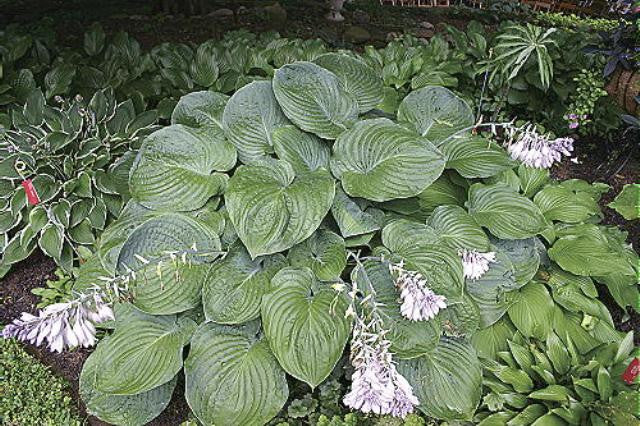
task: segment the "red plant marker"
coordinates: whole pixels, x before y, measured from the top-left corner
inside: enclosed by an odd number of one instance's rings
[[[633,384],[635,379],[640,373],[640,358],[635,358],[629,365],[626,369],[622,376],[623,380],[628,384]]]
[[[34,206],[38,204],[40,201],[39,197],[31,179],[26,179],[21,183],[25,191],[27,198],[29,204]]]

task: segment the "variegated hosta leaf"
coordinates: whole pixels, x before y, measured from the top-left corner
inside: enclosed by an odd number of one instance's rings
[[[501,184],[487,185],[478,183],[471,186],[469,190],[469,212],[474,218],[478,224],[489,229],[494,236],[504,239],[522,239],[529,238],[543,231],[546,226],[545,219],[537,206],[530,200],[506,186]]]
[[[290,249],[288,258],[292,266],[299,267],[307,267],[311,269],[318,279],[327,281],[339,278],[346,265],[347,260],[347,256],[344,239],[332,232],[324,229],[320,229],[306,240]]]
[[[260,426],[266,423],[278,413],[284,405],[288,396],[288,388],[285,373],[272,353],[266,340],[261,335],[258,321],[239,326],[227,326],[205,323],[200,326],[192,338],[190,352],[185,364],[185,396],[190,407],[201,422],[208,425],[227,426],[245,425],[250,426]]]
[[[398,121],[407,122],[413,125],[419,134],[426,137],[437,145],[450,136],[464,129],[469,128],[474,125],[474,118],[472,110],[466,102],[444,87],[426,87],[412,92],[402,100],[398,110]]]
[[[176,124],[157,131],[146,138],[131,171],[129,183],[132,197],[145,207],[175,211],[188,211],[202,207],[209,198],[223,191],[227,182],[227,176],[213,171],[227,171],[235,165],[236,155],[233,146],[226,141],[222,132],[212,126],[198,129]]]
[[[332,173],[341,180],[345,192],[351,196],[364,198],[380,202],[400,198],[406,198],[418,195],[443,173],[445,159],[441,152],[428,141],[401,127],[390,120],[382,118],[362,121],[341,135],[336,141],[333,148],[334,152],[331,161]]]
[[[202,303],[207,320],[222,324],[240,324],[254,319],[259,316],[262,297],[269,290],[271,278],[282,268],[288,265],[283,255],[279,254],[261,257],[252,260],[249,254],[241,243],[238,241],[230,247],[229,252],[225,258],[215,263],[208,272],[202,292]]]
[[[427,353],[432,352],[437,345],[442,332],[440,315],[428,321],[410,321],[401,314],[400,307],[401,303],[399,298],[400,294],[394,283],[394,279],[389,270],[388,264],[382,262],[367,260],[359,267],[354,268],[351,279],[357,282],[358,288],[365,296],[375,293],[375,299],[377,303],[381,303],[380,309],[384,319],[384,327],[390,331],[386,336],[391,343],[391,350],[398,359],[406,359],[415,358]]]
[[[442,242],[456,249],[479,250],[477,251],[486,252],[489,246],[489,240],[482,228],[476,222],[463,208],[457,206],[445,205],[436,208],[430,217],[427,224],[433,228]]]
[[[279,159],[285,160],[291,164],[296,174],[301,174],[308,171],[314,171],[320,168],[329,169],[329,160],[331,153],[329,145],[323,140],[312,134],[304,132],[291,125],[278,128],[272,132],[272,138],[275,151]]]
[[[257,161],[253,164],[239,167],[230,181],[225,196],[226,206],[237,233],[253,259],[261,255],[281,252],[308,238],[319,226],[331,207],[335,192],[334,182],[329,173],[323,169],[297,176],[288,162],[270,159]]]
[[[178,319],[175,315],[163,316],[148,315],[134,309],[128,312],[125,320],[119,318],[116,311],[116,330],[103,347],[99,364],[96,370],[96,389],[107,394],[120,395],[134,395],[149,391],[170,381],[182,369],[182,349],[189,341],[197,323],[186,317]]]
[[[461,136],[459,137],[454,137],[439,147],[445,155],[447,159],[446,168],[450,169],[454,169],[462,176],[466,178],[485,178],[494,176],[505,170],[509,170],[517,165],[504,149],[494,142],[480,137]]]
[[[336,194],[331,209],[332,215],[340,230],[341,235],[345,238],[369,233],[380,229],[384,221],[384,211],[366,205],[371,203],[361,199],[352,199],[346,194],[339,185],[336,189]]]
[[[109,345],[109,337],[103,337],[93,353],[84,362],[79,381],[79,391],[88,413],[108,423],[120,426],[143,426],[159,415],[166,407],[171,399],[177,380],[177,376],[165,383],[148,391],[134,395],[112,395],[99,391],[96,386],[98,371],[103,358],[104,347]]]
[[[503,253],[499,251],[496,254],[496,261],[489,264],[489,269],[483,276],[476,280],[466,279],[466,288],[467,292],[479,307],[481,328],[485,328],[493,324],[501,318],[507,310],[514,302],[515,299],[512,291],[520,287],[516,281],[514,268],[512,263],[508,257]]]
[[[588,192],[575,192],[561,186],[547,185],[535,195],[534,201],[539,207],[545,218],[549,220],[559,221],[569,223],[578,223],[583,222],[592,216],[596,216],[600,214],[600,209],[596,200]]]
[[[358,104],[355,98],[346,90],[338,77],[333,73],[311,62],[298,62],[286,65],[276,71],[273,81],[273,89],[276,97],[285,115],[296,125],[304,131],[311,132],[324,139],[334,139],[353,124],[358,114]]]
[[[520,288],[530,282],[537,272],[541,261],[538,249],[542,243],[536,238],[532,238],[519,240],[504,240],[491,238],[491,244],[498,248],[499,251],[504,253],[511,261],[513,265],[515,276],[515,280]]]
[[[202,222],[181,214],[167,214],[147,221],[136,229],[128,238],[119,253],[117,268],[120,273],[125,274],[129,269],[137,272],[132,284],[135,288],[134,304],[140,309],[151,314],[167,314],[181,312],[194,307],[200,303],[200,293],[207,269],[202,263],[214,259],[221,248],[219,238],[212,229]],[[177,259],[171,260],[169,252],[198,251],[184,256],[184,263],[181,254],[176,255]]]
[[[347,92],[353,95],[357,102],[360,115],[373,109],[383,100],[383,81],[376,72],[362,61],[346,54],[338,53],[327,53],[316,58],[314,62],[318,65],[332,72],[339,78]]]
[[[482,374],[481,365],[475,351],[471,345],[464,340],[443,337],[433,352],[411,360],[400,361],[398,365],[399,372],[409,381],[420,404],[418,408],[426,415],[430,417],[449,420],[456,419],[470,421],[480,401],[481,395]]]
[[[181,97],[174,109],[171,118],[171,124],[182,124],[191,127],[216,126],[222,130],[222,115],[230,96],[219,93],[210,91],[199,91],[190,93]]]
[[[344,317],[349,304],[345,293],[337,293],[327,284],[319,283],[310,268],[285,268],[276,274],[271,283],[271,291],[264,296],[262,306],[262,318],[264,329],[272,351],[285,371],[300,380],[304,381],[314,388],[327,378],[341,357],[350,334],[350,321]]]
[[[224,131],[229,141],[237,148],[239,160],[246,164],[274,153],[272,133],[277,128],[290,124],[277,102],[273,92],[272,86],[269,81],[256,81],[245,86],[235,92],[226,105],[222,118]]]

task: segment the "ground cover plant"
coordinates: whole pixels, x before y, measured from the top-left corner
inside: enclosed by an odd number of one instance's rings
[[[351,54],[331,53],[278,67],[272,80],[253,81],[229,96],[208,90],[183,95],[172,113],[171,124],[146,137],[130,170],[130,199],[115,222],[102,233],[95,255],[81,266],[74,288],[76,299],[45,308],[38,317],[26,315],[4,329],[4,335],[49,345],[54,350],[95,344],[95,324],[105,323],[113,331],[103,338],[85,364],[79,389],[90,413],[114,424],[144,424],[159,414],[169,402],[180,370],[185,374],[185,398],[198,419],[205,424],[264,424],[280,412],[289,395],[287,375],[314,388],[322,384],[347,352],[354,372],[342,403],[354,410],[403,417],[417,410],[430,417],[445,420],[472,420],[481,401],[483,362],[501,358],[516,330],[525,338],[544,341],[552,336],[589,360],[605,347],[621,344],[624,335],[614,329],[608,310],[597,299],[593,280],[619,290],[621,306],[634,303],[638,255],[624,243],[625,233],[598,224],[601,213],[596,201],[608,187],[577,180],[551,181],[547,168],[572,151],[571,138],[550,138],[529,125],[517,126],[511,122],[478,124],[469,105],[446,88],[430,86],[409,92],[392,115],[375,108],[384,100],[384,83],[371,68]],[[536,410],[538,417],[558,417],[553,410],[570,406],[568,393],[557,404]],[[628,339],[616,363],[629,362]],[[601,406],[609,403],[610,394],[597,394]],[[505,129],[499,140],[491,131],[496,126]],[[615,403],[605,415],[620,415]],[[604,416],[586,403],[585,410]],[[539,374],[549,380],[542,364]],[[610,378],[623,388],[620,377]]]

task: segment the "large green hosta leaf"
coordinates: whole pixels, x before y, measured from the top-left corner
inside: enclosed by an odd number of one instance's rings
[[[441,175],[444,168],[444,156],[431,143],[387,119],[382,118],[362,121],[358,123],[351,129],[339,136],[334,145],[334,153],[330,163],[333,174],[341,180],[345,192],[351,196],[364,198],[379,202],[400,198],[406,198],[418,195]]]
[[[272,133],[275,129],[290,124],[277,103],[270,81],[256,81],[245,86],[236,92],[229,100],[224,110],[222,119],[225,133],[230,142],[237,148],[239,157],[242,162],[248,163],[268,155],[274,153]]]
[[[384,227],[381,235],[384,246],[393,253],[402,253],[417,246],[422,246],[426,244],[435,244],[438,240],[438,235],[432,227],[421,223],[405,219],[399,219],[391,222]]]
[[[133,395],[113,395],[102,392],[96,388],[96,384],[99,368],[102,361],[104,349],[109,343],[109,337],[104,337],[100,342],[93,353],[84,362],[79,381],[79,389],[80,395],[87,409],[88,414],[98,417],[101,421],[120,426],[143,426],[159,415],[170,402],[177,380],[177,376],[166,383],[146,392]]]
[[[338,185],[331,209],[331,213],[339,228],[341,235],[345,238],[369,233],[377,230],[381,228],[384,221],[384,212],[376,208],[370,206],[371,203],[366,200],[360,199],[351,199]]]
[[[466,178],[487,178],[498,174],[505,170],[512,169],[516,164],[504,149],[494,142],[480,137],[462,136],[454,137],[439,147],[447,158],[446,168],[454,169],[462,176]]]
[[[539,209],[532,201],[516,192],[512,189],[502,184],[486,185],[478,183],[471,186],[469,190],[469,211],[478,224],[489,229],[492,234],[499,238],[506,239],[523,239],[531,237],[543,231],[546,226],[545,219]]]
[[[418,133],[426,137],[437,145],[450,136],[464,129],[469,128],[474,124],[473,114],[468,104],[446,88],[440,87],[426,87],[412,92],[403,99],[398,110],[398,121],[407,122],[413,125]]]
[[[269,291],[271,279],[279,270],[287,265],[285,258],[280,254],[270,256],[258,257],[253,261],[241,242],[236,242],[231,247],[226,257],[213,265],[207,275],[202,293],[202,302],[206,318],[211,321],[223,324],[240,324],[254,319],[259,316],[262,296]]]
[[[507,317],[503,317],[502,319],[487,327],[479,331],[472,336],[471,342],[480,358],[497,359],[498,353],[509,349],[508,340],[513,338],[516,330]]]
[[[308,238],[318,227],[330,209],[335,193],[334,181],[326,170],[322,169],[296,176],[291,165],[285,161],[269,160],[261,160],[253,164],[239,167],[230,182],[225,196],[226,206],[237,233],[253,258],[261,255],[281,252]]]
[[[310,268],[286,268],[277,273],[272,280],[272,291],[263,297],[262,310],[262,319],[265,333],[271,349],[281,365],[289,374],[307,383],[314,388],[325,380],[334,368],[341,356],[350,334],[350,322],[344,316],[349,305],[345,293],[338,294],[327,284],[319,283]]]
[[[181,370],[183,362],[182,357],[183,348],[189,341],[197,323],[186,317],[179,319],[175,316],[150,316],[134,309],[130,309],[121,316],[116,312],[116,330],[103,347],[99,364],[97,370],[96,389],[105,393],[119,395],[134,395],[149,391],[168,382]]]
[[[124,274],[129,270],[137,271],[132,283],[135,287],[134,303],[139,309],[152,314],[168,314],[180,312],[193,308],[200,303],[200,293],[208,267],[201,263],[215,259],[221,248],[219,238],[213,229],[202,222],[182,214],[166,214],[147,221],[137,228],[127,239],[119,253],[117,267],[119,273]],[[172,260],[168,254],[170,252],[186,253],[186,264],[180,260]],[[191,253],[195,248],[198,253]],[[149,262],[144,262],[141,257]]]
[[[560,221],[568,223],[579,223],[585,221],[589,218],[600,214],[600,209],[595,199],[586,192],[575,192],[561,186],[548,185],[538,192],[534,197],[534,201],[539,207],[545,218],[549,220]]]
[[[327,53],[316,58],[314,62],[318,65],[332,72],[339,78],[347,92],[353,95],[357,102],[360,115],[376,107],[383,99],[383,82],[373,69],[360,60],[348,55],[340,53]]]
[[[514,275],[516,282],[519,287],[526,285],[534,277],[538,270],[541,262],[539,250],[539,246],[544,247],[540,241],[534,238],[519,240],[504,240],[491,238],[491,243],[507,256],[513,265]]]
[[[420,402],[419,409],[427,416],[445,420],[470,420],[480,401],[482,378],[480,363],[473,347],[465,341],[443,337],[433,352],[415,359],[400,361],[398,365],[399,372],[404,375],[412,386],[415,394]]]
[[[132,197],[145,207],[175,211],[188,211],[202,207],[209,198],[223,191],[227,180],[227,176],[213,171],[227,171],[235,165],[236,159],[235,148],[225,140],[222,131],[213,126],[198,128],[191,128],[179,124],[169,126],[155,132],[146,138],[131,170],[129,185]]]
[[[442,242],[449,245],[454,248],[471,250],[473,249],[484,252],[488,250],[489,246],[489,240],[482,228],[476,222],[463,208],[457,206],[445,205],[436,208],[430,217],[427,224],[433,228]]]
[[[515,303],[509,307],[508,312],[509,317],[518,330],[526,337],[533,337],[541,340],[545,340],[553,329],[553,314],[554,302],[544,284],[537,282],[531,282],[515,293]]]
[[[627,220],[632,220],[640,218],[640,184],[628,184],[623,187],[621,192],[617,195],[613,202],[609,203],[607,206],[615,210]]]
[[[338,135],[351,126],[357,118],[358,112],[358,104],[355,98],[346,90],[338,77],[333,73],[315,64],[308,62],[298,62],[286,65],[276,71],[273,81],[273,91],[285,115],[302,130],[313,133],[324,139],[335,139]]]
[[[201,422],[208,425],[227,426],[245,425],[250,426],[260,426],[266,423],[280,411],[288,398],[288,389],[285,374],[270,349],[266,340],[259,336],[259,322],[252,322],[242,326],[227,326],[205,323],[200,326],[192,338],[190,352],[185,364],[186,387],[185,394],[188,404]]]
[[[171,118],[171,124],[182,124],[191,127],[216,126],[222,130],[222,115],[230,96],[219,93],[210,91],[199,91],[190,93],[181,97],[174,109]]]
[[[347,263],[347,254],[343,238],[336,234],[328,230],[320,229],[305,241],[291,248],[288,255],[288,258],[292,266],[299,267],[307,267],[311,269],[318,279],[326,281],[337,279],[339,278]]]
[[[403,317],[400,310],[399,298],[400,294],[394,283],[394,279],[389,270],[388,264],[381,262],[367,260],[361,266],[357,266],[353,271],[351,277],[358,285],[358,289],[365,295],[372,295],[375,291],[375,299],[377,303],[381,303],[380,309],[383,315],[384,327],[389,330],[387,337],[391,343],[391,350],[397,358],[404,359],[414,358],[432,352],[438,343],[442,330],[440,316],[428,321],[411,321]]]
[[[272,134],[272,138],[275,151],[279,159],[285,160],[291,164],[297,175],[308,171],[314,171],[320,168],[329,168],[329,160],[331,153],[329,145],[323,140],[312,134],[301,131],[295,126],[289,125],[276,129]]]

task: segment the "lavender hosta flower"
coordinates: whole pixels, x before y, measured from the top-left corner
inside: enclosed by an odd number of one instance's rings
[[[82,294],[76,299],[69,302],[52,304],[40,311],[37,316],[27,313],[23,313],[20,318],[5,326],[1,333],[3,338],[16,338],[21,341],[27,341],[38,346],[46,340],[51,351],[61,352],[65,349],[81,346],[86,347],[93,346],[96,341],[95,336],[96,332],[94,324],[114,319],[113,311],[108,303],[104,302],[101,295],[96,292],[88,295]]]
[[[396,276],[395,285],[400,289],[402,302],[400,309],[403,316],[408,319],[414,321],[431,320],[439,313],[440,309],[446,308],[447,306],[445,297],[434,293],[428,286],[426,280],[420,273],[404,269],[403,264],[390,264],[390,272]]]
[[[546,135],[540,135],[532,124],[515,129],[510,129],[510,138],[507,150],[513,159],[520,161],[525,165],[529,167],[541,169],[549,168],[556,162],[560,162],[563,156],[570,156],[573,149],[573,139],[567,137],[550,140]]]
[[[474,250],[469,250],[463,249],[458,252],[462,259],[463,269],[463,277],[474,280],[478,279],[484,275],[489,269],[489,264],[496,261],[496,252],[491,252],[481,253]]]

